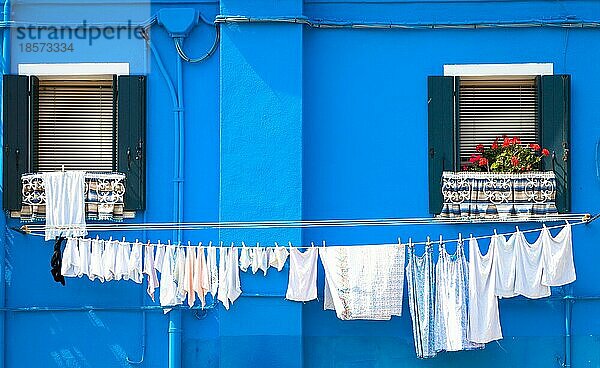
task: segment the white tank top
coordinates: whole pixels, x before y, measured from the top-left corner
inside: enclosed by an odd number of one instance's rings
[[[309,301],[317,298],[317,262],[318,248],[310,247],[303,254],[296,247],[290,247],[290,268],[288,282],[288,286],[286,294],[286,299],[294,301]]]

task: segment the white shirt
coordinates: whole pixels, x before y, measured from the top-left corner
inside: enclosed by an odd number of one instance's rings
[[[303,302],[313,300],[317,298],[317,262],[318,248],[313,247],[309,248],[302,254],[296,247],[290,247],[290,268],[288,282],[288,286],[286,294],[286,299],[294,301],[299,301]]]

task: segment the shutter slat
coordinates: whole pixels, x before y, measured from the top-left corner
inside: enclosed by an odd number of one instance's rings
[[[67,170],[114,171],[114,138],[113,102],[114,94],[112,84],[112,76],[106,76],[99,79],[87,79],[83,76],[79,79],[66,79],[62,80],[44,79],[39,81],[38,111],[34,137],[33,162],[35,171],[51,171],[61,169],[63,164]]]
[[[484,144],[487,148],[492,144],[495,138],[505,135],[510,137],[517,136],[526,144],[539,143],[538,114],[538,96],[536,83],[534,78],[490,79],[477,79],[461,78],[460,83],[458,103],[459,107],[458,117],[459,123],[459,151],[461,163],[467,162],[471,155],[476,153],[475,147],[479,144]]]

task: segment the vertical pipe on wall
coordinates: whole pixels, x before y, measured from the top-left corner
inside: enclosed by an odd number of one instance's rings
[[[572,301],[573,301],[572,297],[569,292],[564,298],[565,312],[565,358],[563,366],[566,368],[571,368],[571,327],[572,305]]]
[[[6,221],[6,216],[3,214],[0,215],[0,228],[4,234],[0,239],[2,242],[0,249],[0,307],[4,308],[6,304],[6,286],[5,273],[6,251],[6,244],[8,243]],[[3,28],[2,34],[2,75],[10,73],[10,28]],[[5,364],[5,351],[6,347],[5,340],[5,312],[0,312],[0,368],[4,368]],[[5,24],[10,21],[10,17],[11,7],[10,0],[5,0],[3,6],[3,16],[2,18]],[[0,140],[2,136],[0,132]]]
[[[176,194],[176,222],[180,224],[183,220],[183,188],[184,166],[184,131],[183,86],[183,76],[182,59],[177,55],[176,74],[177,72],[177,122],[176,139],[178,149],[176,171],[177,169],[176,178],[177,187]],[[170,311],[169,316],[169,327],[168,331],[169,339],[169,368],[180,368],[182,359],[181,352],[181,336],[182,332],[181,317],[181,310],[175,309]],[[177,230],[177,242],[181,244],[182,231],[179,227]]]
[[[181,368],[181,310],[175,309],[170,311],[169,315],[168,338],[168,368]],[[176,91],[171,80],[157,51],[148,37],[146,40],[161,72],[170,90],[173,104],[174,120],[177,130],[183,122],[180,119],[180,111],[183,104],[180,102],[182,89],[180,86],[182,84],[181,65],[178,66],[178,90]],[[176,157],[176,162],[174,170],[174,187],[173,218],[176,222],[179,215],[179,197],[179,190],[178,174],[180,170],[180,163],[179,156],[183,153],[180,149]],[[176,141],[182,138],[178,131],[175,137]]]

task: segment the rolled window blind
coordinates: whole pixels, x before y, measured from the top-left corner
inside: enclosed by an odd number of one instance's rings
[[[114,146],[116,129],[113,117],[113,96],[112,75],[101,78],[77,79],[39,79],[39,101],[37,117],[33,123],[32,135],[33,145],[33,169],[38,172],[60,170],[63,164],[66,170],[109,171],[114,170],[115,160]]]
[[[460,79],[458,111],[459,148],[461,163],[467,163],[479,143],[489,147],[496,137],[500,137],[500,143],[504,135],[511,137],[517,136],[526,144],[539,142],[537,85],[534,77],[521,77],[497,79],[465,78]]]

